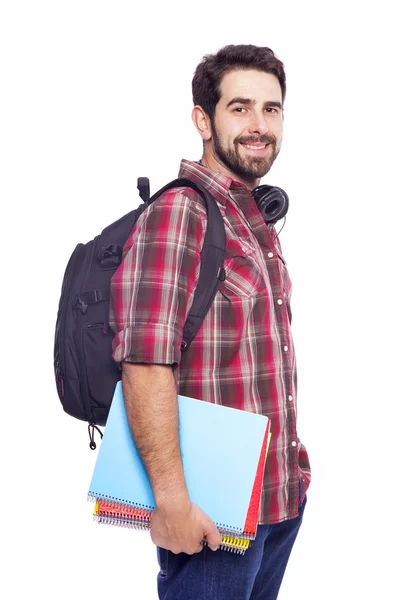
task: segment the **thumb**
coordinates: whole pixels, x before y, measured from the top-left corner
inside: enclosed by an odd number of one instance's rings
[[[214,523],[210,520],[206,527],[204,532],[204,536],[207,540],[208,545],[212,551],[217,550],[222,541],[221,535],[218,530]]]

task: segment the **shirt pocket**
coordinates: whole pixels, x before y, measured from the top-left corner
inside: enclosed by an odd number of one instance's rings
[[[233,297],[244,297],[251,298],[263,293],[266,287],[266,283],[257,260],[257,254],[256,250],[250,243],[243,239],[240,238],[232,240],[227,240],[227,244],[226,257],[224,263],[225,275],[225,279],[221,284],[219,289],[222,294],[230,299]]]

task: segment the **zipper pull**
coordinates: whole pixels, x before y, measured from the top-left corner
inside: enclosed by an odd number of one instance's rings
[[[88,426],[88,430],[90,442],[89,445],[90,449],[95,450],[97,446],[94,440],[94,429],[96,429],[100,435],[102,440],[103,436],[103,434],[101,431],[94,422],[90,422]]]

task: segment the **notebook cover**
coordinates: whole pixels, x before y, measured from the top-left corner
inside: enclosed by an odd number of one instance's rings
[[[190,498],[208,514],[220,530],[243,534],[261,454],[265,465],[265,454],[263,450],[266,432],[270,422],[268,417],[185,397],[178,395],[180,445],[185,476]],[[101,498],[151,511],[155,509],[153,492],[143,464],[132,438],[125,410],[121,380],[117,385],[89,489],[89,497]]]
[[[243,533],[253,539],[255,538],[257,530],[259,509],[260,505],[262,486],[265,467],[265,463],[267,456],[271,434],[269,431],[270,427],[270,423],[269,421],[265,434],[262,449],[260,456],[252,493]]]

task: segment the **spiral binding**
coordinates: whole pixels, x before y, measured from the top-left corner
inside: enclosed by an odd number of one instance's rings
[[[125,501],[119,498],[114,497],[96,493],[96,492],[89,491],[88,493],[87,500],[90,501],[95,502],[99,499],[103,500],[107,502],[116,506],[127,507],[138,509],[138,508],[150,511],[155,511],[155,506],[132,503],[128,501]]]
[[[149,530],[151,519],[151,511],[140,508],[118,504],[102,499],[97,499],[94,512],[94,520],[100,523],[109,524],[131,528],[138,530]]]
[[[93,515],[93,519],[96,523],[116,526],[143,531],[149,531],[151,524],[151,512],[143,509],[119,504],[99,498],[89,497],[96,502]],[[246,535],[234,536],[221,532],[222,542],[217,548],[226,551],[243,555],[251,544],[251,540]],[[207,546],[207,540],[203,540],[203,545]]]
[[[102,515],[93,515],[93,519],[98,523],[122,527],[130,529],[133,529],[141,531],[146,531],[150,530],[150,525],[146,525],[143,523],[133,521],[126,519],[119,519],[111,517],[107,517]]]
[[[250,546],[250,540],[245,538],[239,537],[226,536],[222,535],[222,542],[218,548],[223,550],[228,551],[235,553],[241,554],[243,555]]]
[[[135,505],[117,501],[117,499],[97,495],[93,492],[89,492],[87,497],[88,501],[95,502],[96,504],[101,501],[105,503],[110,509],[110,515],[103,515],[101,516],[112,518],[119,518],[118,514],[130,520],[140,514],[144,520],[149,521],[151,520],[151,515],[154,510],[152,507],[143,505]],[[216,525],[222,535],[229,537],[251,540],[255,539],[254,533],[246,531],[242,532],[239,528],[231,528],[225,524],[216,523]]]

